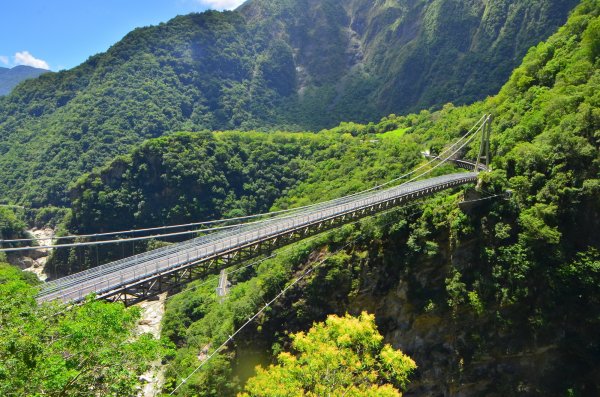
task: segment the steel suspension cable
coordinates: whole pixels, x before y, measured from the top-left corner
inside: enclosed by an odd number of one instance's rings
[[[287,247],[289,248],[277,250],[270,255],[238,268],[226,274],[234,274],[250,267],[253,267],[275,257],[280,254],[293,250],[293,247]],[[165,299],[165,303],[182,293],[190,292],[218,279],[218,276],[213,275],[210,279],[206,279],[200,283],[169,296]],[[72,307],[88,303],[85,300],[83,303],[67,305],[63,310],[43,318],[45,320],[56,317],[69,311]],[[390,212],[409,208],[424,203],[419,201],[401,207],[388,210],[376,215],[381,216]],[[458,204],[477,202],[488,200],[496,197],[505,196],[505,194],[496,194],[493,195],[474,200],[462,201]],[[303,240],[304,242],[317,239],[320,236],[316,235]],[[76,334],[70,334],[61,337],[56,341],[70,338]],[[349,224],[352,225],[362,221],[363,220],[358,220]],[[418,213],[418,211],[408,215],[409,217]],[[485,193],[491,194],[490,192],[484,191]],[[360,237],[354,240],[357,241]]]
[[[229,335],[227,339],[199,364],[196,368],[175,387],[168,395],[173,395],[179,389],[194,375],[219,352],[224,348],[245,328],[252,323],[255,319],[293,287],[324,264],[329,259],[334,255],[342,251],[362,238],[362,236],[359,236],[335,251],[331,253],[316,264],[311,267],[304,272],[291,283],[284,288],[272,299],[268,302],[238,328],[237,328],[233,334]],[[460,202],[463,203],[474,202],[486,200],[496,197],[501,196],[500,194],[496,195],[474,200]],[[390,210],[378,215],[382,215],[393,210]],[[411,216],[419,212],[416,212],[408,216]],[[353,224],[361,221],[359,220],[352,223]],[[395,210],[400,209],[406,207],[396,208]]]
[[[16,239],[0,239],[0,243],[8,243],[37,241],[88,238],[117,235],[139,233],[161,230],[167,230],[177,228],[201,226],[229,222],[239,220],[244,220],[271,216],[283,213],[293,212],[321,205],[341,199],[348,198],[373,191],[389,185],[405,178],[424,168],[435,161],[439,160],[443,155],[469,136],[477,126],[479,126],[484,119],[487,121],[490,117],[484,114],[469,131],[458,140],[433,159],[411,171],[405,174],[386,182],[368,189],[345,196],[340,198],[293,208],[264,213],[231,218],[175,225],[140,229],[135,229],[120,231],[101,233],[63,236],[42,238]],[[53,245],[30,247],[34,249],[44,249],[56,247],[67,247],[71,245],[64,244],[57,246],[51,246]],[[205,231],[222,230],[219,228],[211,228],[207,229],[201,229],[199,232]],[[140,241],[131,239],[119,239],[113,240],[119,242],[126,241]],[[164,236],[166,237],[180,235],[172,233]],[[245,223],[240,223],[230,226],[233,227],[238,226]],[[188,231],[181,234],[190,234],[194,232]],[[147,237],[154,238],[160,235],[146,236]],[[473,133],[476,134],[480,131],[480,127]],[[441,161],[447,161],[449,157]],[[105,240],[104,243],[111,240]],[[456,153],[455,151],[450,157]]]

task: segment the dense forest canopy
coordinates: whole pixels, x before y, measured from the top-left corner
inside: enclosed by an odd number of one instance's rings
[[[24,272],[0,262],[0,396],[105,396],[118,397],[135,395],[139,376],[149,368],[151,362],[157,359],[167,351],[151,334],[133,335],[140,312],[138,308],[126,309],[119,305],[91,301],[84,305],[65,312],[64,307],[50,304],[39,305],[35,300],[37,280],[33,274]]]
[[[224,300],[215,295],[216,277],[195,282],[168,300],[163,325],[164,346],[176,345],[166,353],[166,393],[181,384],[182,374],[193,374],[175,394],[216,396],[267,393],[278,377],[302,373],[305,364],[323,365],[319,352],[307,361],[301,344],[310,324],[326,321],[328,315],[374,313],[378,330],[393,349],[400,349],[419,365],[407,384],[409,394],[522,395],[591,396],[599,394],[600,344],[600,146],[600,1],[582,0],[563,27],[545,41],[531,48],[496,96],[465,106],[445,105],[440,109],[401,116],[391,115],[371,124],[347,122],[321,133],[257,132],[194,132],[194,125],[182,121],[174,130],[192,130],[150,140],[79,179],[71,187],[72,212],[62,227],[78,232],[111,230],[112,226],[135,227],[288,208],[337,197],[391,179],[422,162],[421,150],[438,151],[468,130],[484,113],[493,113],[492,172],[483,174],[479,185],[442,193],[420,203],[361,221],[281,249],[275,256],[231,274],[231,290]],[[35,314],[34,288],[12,269],[0,269],[1,318],[1,346],[0,377],[7,374],[6,363],[32,371],[51,363],[52,378],[31,377],[38,390],[63,390],[78,363],[65,358],[65,349],[89,354],[85,337],[78,346],[48,343],[48,337],[64,335],[65,326],[60,319],[41,328]],[[98,303],[74,313],[69,326],[85,323],[86,333],[103,341],[93,358],[112,365],[122,359],[126,366],[114,365],[116,371],[86,373],[94,383],[131,390],[140,354],[160,354],[159,345],[150,339],[131,340],[129,336],[136,313],[118,306]],[[175,19],[179,22],[213,23],[211,32],[242,38],[246,24],[272,13],[294,21],[298,13],[288,13],[291,2],[253,2],[237,13],[211,13]],[[296,277],[314,267],[314,271],[281,297],[198,372],[199,359],[224,341]],[[63,274],[94,265],[91,254],[57,251],[55,273]],[[129,44],[132,48],[106,66],[125,65],[134,59],[135,42],[149,32],[176,26],[167,24],[135,32],[108,53],[115,55]],[[528,13],[513,4],[557,11],[544,2],[492,2],[486,16],[493,17],[492,8],[509,10],[524,22]],[[112,335],[90,332],[97,324],[84,316],[86,310],[96,310],[111,319]],[[341,15],[341,5],[308,0],[301,4],[318,15]],[[459,2],[424,1],[441,16],[456,20]],[[15,214],[0,212],[2,234],[13,234],[22,226]],[[13,349],[12,340],[35,342],[35,361]],[[0,105],[7,106],[26,95],[37,96],[34,84],[25,84]],[[237,41],[235,49],[220,56],[243,60],[245,47]],[[259,364],[264,368],[248,383],[245,367]],[[5,384],[9,392],[22,390],[23,379],[18,377]],[[106,54],[75,70],[95,70]],[[290,59],[280,41],[280,55],[272,54],[285,66]],[[311,336],[332,339],[320,324]],[[108,130],[94,136],[109,141],[117,135]],[[27,116],[43,125],[55,116]],[[396,360],[407,370],[414,368],[404,355]],[[70,150],[86,142],[86,134],[80,134]],[[374,21],[394,17],[391,13],[373,14]],[[280,84],[267,89],[285,93],[290,87]],[[344,6],[359,12],[361,3],[350,1]],[[123,141],[132,147],[138,138],[122,135]],[[234,77],[241,69],[236,67],[222,70]],[[82,99],[66,97],[65,108]],[[376,6],[393,8],[396,3],[381,1]],[[366,29],[365,34],[376,42],[377,32]],[[67,163],[76,157],[56,152]],[[128,347],[115,352],[114,340]],[[495,18],[499,32],[510,32]],[[333,347],[328,343],[320,346],[325,354]],[[464,155],[474,157],[476,143]],[[12,298],[17,293],[25,296],[24,303]],[[407,379],[402,377],[395,386],[404,387]],[[58,78],[47,75],[36,84]],[[101,123],[87,128],[96,134]],[[373,386],[386,381],[374,376]],[[21,135],[24,143],[35,135]],[[372,318],[365,327],[373,332]],[[16,115],[7,122],[20,123]],[[248,89],[270,87],[265,83]]]
[[[345,121],[373,121],[391,113],[400,114],[450,102],[461,104],[496,93],[529,47],[548,37],[562,23],[577,0],[540,0],[464,1],[448,0],[406,1],[252,0],[235,12],[210,12],[181,16],[158,26],[136,29],[106,52],[94,56],[74,69],[46,75],[21,85],[10,95],[0,99],[0,200],[39,207],[51,204],[62,206],[68,203],[67,186],[83,172],[88,172],[145,140],[175,131],[242,129],[318,130]]]
[[[452,140],[452,131],[460,130],[488,110],[495,115],[492,146],[494,171],[482,177],[482,189],[439,195],[419,208],[406,209],[303,243],[233,279],[235,287],[226,302],[220,305],[211,286],[196,285],[168,303],[164,333],[180,347],[166,374],[170,377],[187,369],[194,353],[211,341],[223,340],[259,303],[269,298],[284,283],[319,257],[328,257],[322,269],[260,319],[260,323],[186,385],[210,396],[213,390],[239,390],[235,366],[248,359],[247,345],[274,352],[291,343],[285,333],[303,330],[310,321],[321,321],[330,313],[373,311],[384,335],[414,358],[422,370],[408,388],[413,393],[444,393],[450,390],[517,395],[525,390],[545,395],[596,395],[600,387],[597,380],[600,295],[600,243],[596,231],[600,229],[600,173],[600,115],[599,76],[600,8],[597,1],[583,1],[563,29],[531,50],[497,96],[467,107],[447,106],[438,112],[385,119],[396,142],[414,141],[439,146]],[[337,196],[336,183],[342,172],[329,179],[332,168],[325,161],[273,205],[276,209]],[[356,177],[360,187],[378,180],[377,165],[366,162],[359,173],[349,174],[345,182]],[[344,124],[335,130],[376,141],[375,126]],[[477,199],[511,190],[511,198],[458,205],[466,197]],[[344,243],[352,243],[349,248],[337,251]]]

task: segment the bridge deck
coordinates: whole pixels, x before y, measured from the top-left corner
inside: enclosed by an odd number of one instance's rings
[[[47,283],[43,287],[37,298],[39,302],[59,299],[65,302],[79,302],[92,292],[102,296],[142,280],[147,280],[203,260],[228,253],[271,239],[286,233],[333,219],[344,220],[346,214],[353,213],[365,208],[373,208],[379,204],[389,203],[391,199],[396,203],[403,202],[467,183],[471,183],[477,181],[477,173],[473,172],[446,175],[409,183],[384,190],[369,192],[332,201],[296,212],[290,213],[267,220],[247,224],[228,230],[214,233],[97,267]]]

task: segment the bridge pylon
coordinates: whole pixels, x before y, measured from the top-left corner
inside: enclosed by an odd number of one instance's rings
[[[489,170],[490,160],[490,145],[491,127],[493,119],[493,116],[490,114],[485,117],[484,123],[482,127],[482,136],[479,153],[477,158],[475,170],[479,170],[481,166],[485,166],[485,170]]]

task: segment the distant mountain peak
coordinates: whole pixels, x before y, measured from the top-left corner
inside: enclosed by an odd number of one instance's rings
[[[24,65],[18,65],[11,68],[0,67],[0,96],[7,95],[21,82],[25,80],[38,77],[42,74],[50,72],[51,71]]]
[[[10,69],[13,70],[35,70],[43,72],[48,72],[49,70],[41,68],[38,68],[26,65],[17,65]]]

